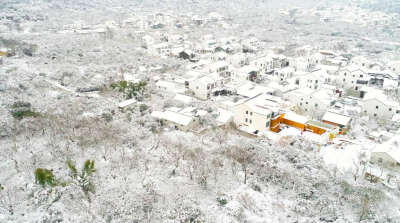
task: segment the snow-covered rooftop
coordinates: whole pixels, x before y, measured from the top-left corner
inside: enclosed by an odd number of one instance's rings
[[[275,90],[264,86],[253,84],[255,83],[247,83],[237,88],[237,94],[240,95],[250,98],[256,96],[260,94],[267,93],[273,93],[274,91]]]
[[[299,123],[304,124],[308,121],[308,118],[304,116],[297,114],[293,112],[288,112],[284,114],[284,119],[285,119]]]
[[[154,118],[162,119],[173,122],[179,124],[183,126],[187,126],[188,125],[193,121],[193,117],[176,112],[167,110],[168,111],[163,112],[159,111],[155,111],[151,113],[151,116],[156,117]]]
[[[136,99],[133,98],[125,101],[120,102],[118,105],[119,108],[123,108],[132,104],[136,103]]]
[[[351,119],[351,117],[344,115],[328,111],[328,112],[325,113],[322,119],[323,121],[327,121],[333,123],[339,124],[340,125],[347,126],[349,123]]]
[[[397,134],[388,141],[384,143],[377,146],[375,150],[372,151],[372,153],[385,153],[387,154],[397,162],[400,163],[400,134]]]
[[[160,80],[157,82],[156,81],[156,86],[163,87],[168,89],[172,89],[175,88],[175,84],[171,82]]]
[[[193,98],[182,94],[176,94],[174,98],[174,100],[180,101],[186,104],[188,104],[192,102]]]
[[[375,99],[381,102],[386,105],[396,107],[400,107],[399,103],[391,99],[381,90],[369,87],[363,87],[362,90],[367,92],[366,93],[364,96],[363,101],[367,101],[373,99]]]

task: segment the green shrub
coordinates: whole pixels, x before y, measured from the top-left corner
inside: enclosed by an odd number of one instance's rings
[[[75,179],[76,177],[77,179],[78,173],[78,172],[75,165],[71,160],[67,160],[66,162],[68,167],[70,170],[70,176]]]
[[[16,119],[20,120],[26,117],[36,117],[40,115],[39,113],[33,111],[29,102],[18,101],[11,105],[12,110],[11,111],[11,115]]]
[[[17,101],[16,103],[15,101],[11,107],[14,108],[22,108],[20,107],[30,108],[31,106],[32,105],[28,102],[21,101]]]
[[[148,109],[148,106],[145,104],[140,104],[139,109],[140,112],[142,113]]]
[[[110,122],[114,119],[113,118],[112,114],[108,113],[102,113],[102,117],[106,122]]]
[[[96,170],[94,166],[94,161],[92,160],[88,160],[86,161],[85,161],[82,173],[88,176],[91,176],[95,171],[96,173]]]
[[[252,183],[250,186],[253,190],[261,193],[262,191],[261,192],[261,187],[259,185]]]
[[[140,96],[143,96],[145,90],[147,85],[147,82],[145,81],[141,81],[137,83],[133,83],[125,81],[121,81],[113,83],[110,85],[112,89],[116,89],[120,92],[124,94],[127,99],[129,99]]]
[[[11,115],[16,119],[21,120],[24,118],[29,117],[38,117],[39,115],[40,114],[31,110],[13,110],[15,111],[11,111]]]
[[[79,173],[75,165],[71,160],[67,160],[67,164],[70,171],[70,175],[74,180],[81,188],[83,192],[87,195],[89,200],[90,200],[88,193],[89,192],[95,193],[95,187],[91,177],[96,171],[94,164],[94,161],[90,160],[86,160],[84,164],[81,172]]]
[[[224,206],[228,203],[227,199],[219,197],[216,199],[217,201],[220,206]]]
[[[47,169],[37,168],[35,172],[35,182],[43,186],[44,187],[47,185],[53,187],[57,185],[57,180],[56,180],[54,175],[51,171]]]

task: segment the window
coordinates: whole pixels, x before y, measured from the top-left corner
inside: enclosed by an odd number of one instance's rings
[[[248,121],[247,117],[245,120],[246,124]]]
[[[347,80],[344,78],[343,81],[344,82]]]
[[[378,114],[374,113],[374,117],[378,116],[376,115]]]
[[[315,104],[316,109],[318,106],[318,104]]]
[[[396,110],[396,114],[399,114],[400,112],[400,110]]]
[[[389,111],[392,111],[392,108],[389,108]]]
[[[348,74],[345,72],[344,75],[345,76]]]
[[[380,106],[376,106],[376,109],[380,108],[378,107]]]
[[[308,105],[308,102],[305,103]]]
[[[361,73],[360,78],[363,78],[363,75]]]
[[[266,122],[266,127],[268,128],[270,126],[270,122],[268,122],[270,121]]]
[[[252,120],[250,118],[249,123],[252,124]]]
[[[306,113],[308,110],[309,109],[305,109]]]
[[[303,101],[303,98],[301,98],[301,101]]]
[[[248,111],[246,111],[246,114],[248,114]]]
[[[253,114],[253,112],[250,112],[251,117]]]
[[[382,158],[378,158],[378,162],[381,163],[383,162],[383,159]]]
[[[300,103],[300,106],[302,106],[302,103]]]

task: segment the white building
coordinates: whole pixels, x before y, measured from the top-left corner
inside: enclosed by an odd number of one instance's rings
[[[284,81],[288,79],[293,77],[295,72],[295,69],[291,67],[283,67],[285,68],[277,69],[275,70],[273,74],[275,75],[273,75],[277,80],[281,81]]]
[[[376,89],[368,87],[365,87],[361,89],[363,97],[362,104],[362,110],[363,114],[371,117],[380,118],[387,120],[392,119],[393,115],[400,113],[400,107],[399,103],[391,99],[381,90]]]
[[[290,62],[289,64],[289,59],[286,57],[282,55],[273,55],[272,57],[273,63],[273,67],[274,69],[278,69],[289,66]]]
[[[185,90],[184,86],[181,84],[169,81],[161,80],[160,80],[155,83],[155,84],[157,88],[158,89],[163,91],[179,93],[183,93]]]
[[[223,61],[219,61],[208,65],[207,70],[208,73],[217,73],[222,76],[225,77],[229,77],[231,76],[231,72],[229,70],[229,64],[227,62]]]
[[[226,61],[228,57],[228,54],[226,52],[220,51],[221,52],[217,52],[211,55],[210,58],[211,60],[216,62],[217,61]]]
[[[363,56],[356,56],[351,59],[351,63],[352,63],[364,69],[369,69],[373,63],[369,60]]]
[[[171,49],[168,43],[163,43],[165,42],[157,44],[156,44],[149,47],[149,49],[153,49],[154,51],[160,55],[167,56],[169,56],[171,53]]]
[[[316,65],[310,62],[310,59],[309,59],[302,57],[297,57],[292,60],[292,62],[291,66],[295,68],[296,70],[301,71],[309,71],[315,68]]]
[[[254,51],[258,49],[260,47],[261,43],[256,37],[251,37],[248,39],[246,39],[242,41],[242,42],[243,49],[246,49],[250,51]]]
[[[296,79],[295,84],[296,84],[301,88],[306,88],[315,90],[320,89],[322,85],[326,82],[326,80],[329,76],[329,75],[326,71],[321,69],[322,70],[318,70],[311,72],[300,72],[296,73]]]
[[[260,72],[258,67],[247,65],[248,66],[244,66],[233,71],[233,78],[237,81],[244,81],[248,80],[251,81],[255,81],[257,78]]]
[[[134,98],[130,99],[123,101],[118,104],[118,108],[122,109],[130,106],[136,103],[138,101]]]
[[[400,75],[400,61],[391,61],[393,62],[389,62],[387,66],[389,70],[390,69],[393,73],[394,72]]]
[[[236,92],[238,95],[249,98],[252,98],[258,95],[263,94],[267,94],[274,95],[272,94],[276,91],[274,89],[264,86],[259,85],[249,81],[250,82],[248,82],[237,87]]]
[[[339,70],[337,79],[337,83],[343,87],[344,88],[352,88],[356,90],[360,90],[360,86],[367,84],[369,79],[368,78],[368,73],[361,67],[354,65],[350,65]]]
[[[262,56],[255,59],[250,62],[250,65],[257,67],[258,67],[261,73],[265,73],[272,72],[274,68],[273,67],[273,61],[272,57],[266,56]]]
[[[384,143],[377,146],[371,153],[370,162],[371,162],[380,166],[400,170],[400,135],[397,134],[388,141]]]
[[[248,56],[247,55],[242,53],[237,53],[239,54],[235,54],[230,57],[229,60],[228,60],[231,65],[237,68],[245,66],[250,64],[250,60]]]
[[[194,127],[195,127],[199,120],[192,116],[173,111],[168,110],[163,112],[159,111],[155,111],[151,113],[151,116],[163,122],[163,124],[172,125],[177,129],[184,131],[188,131]]]
[[[333,90],[327,89],[323,89],[315,90],[307,88],[302,88],[297,90],[291,91],[284,95],[284,98],[291,102],[295,105],[302,111],[311,116],[315,118],[322,116],[335,102],[338,98],[338,95]]]
[[[148,48],[155,44],[155,39],[151,36],[147,35],[143,35],[145,36],[140,37],[140,41],[141,41],[143,46],[147,48]]]
[[[280,105],[280,98],[266,94],[261,94],[257,96],[249,99],[243,100],[235,105],[234,110],[234,122],[238,129],[242,130],[249,133],[265,135],[269,131],[271,118],[274,118],[279,113]]]
[[[211,74],[199,76],[189,81],[189,88],[194,94],[197,98],[204,100],[210,99],[212,95],[212,93],[218,90],[225,84],[224,79],[216,73]]]

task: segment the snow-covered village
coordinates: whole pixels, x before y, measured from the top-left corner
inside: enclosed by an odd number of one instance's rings
[[[326,222],[347,223],[353,222],[400,223],[400,2],[396,0],[280,0],[204,0],[134,0],[130,1],[108,0],[1,0],[0,5],[0,222],[30,222],[34,223],[77,222],[112,223],[116,222],[217,223],[308,223]]]

